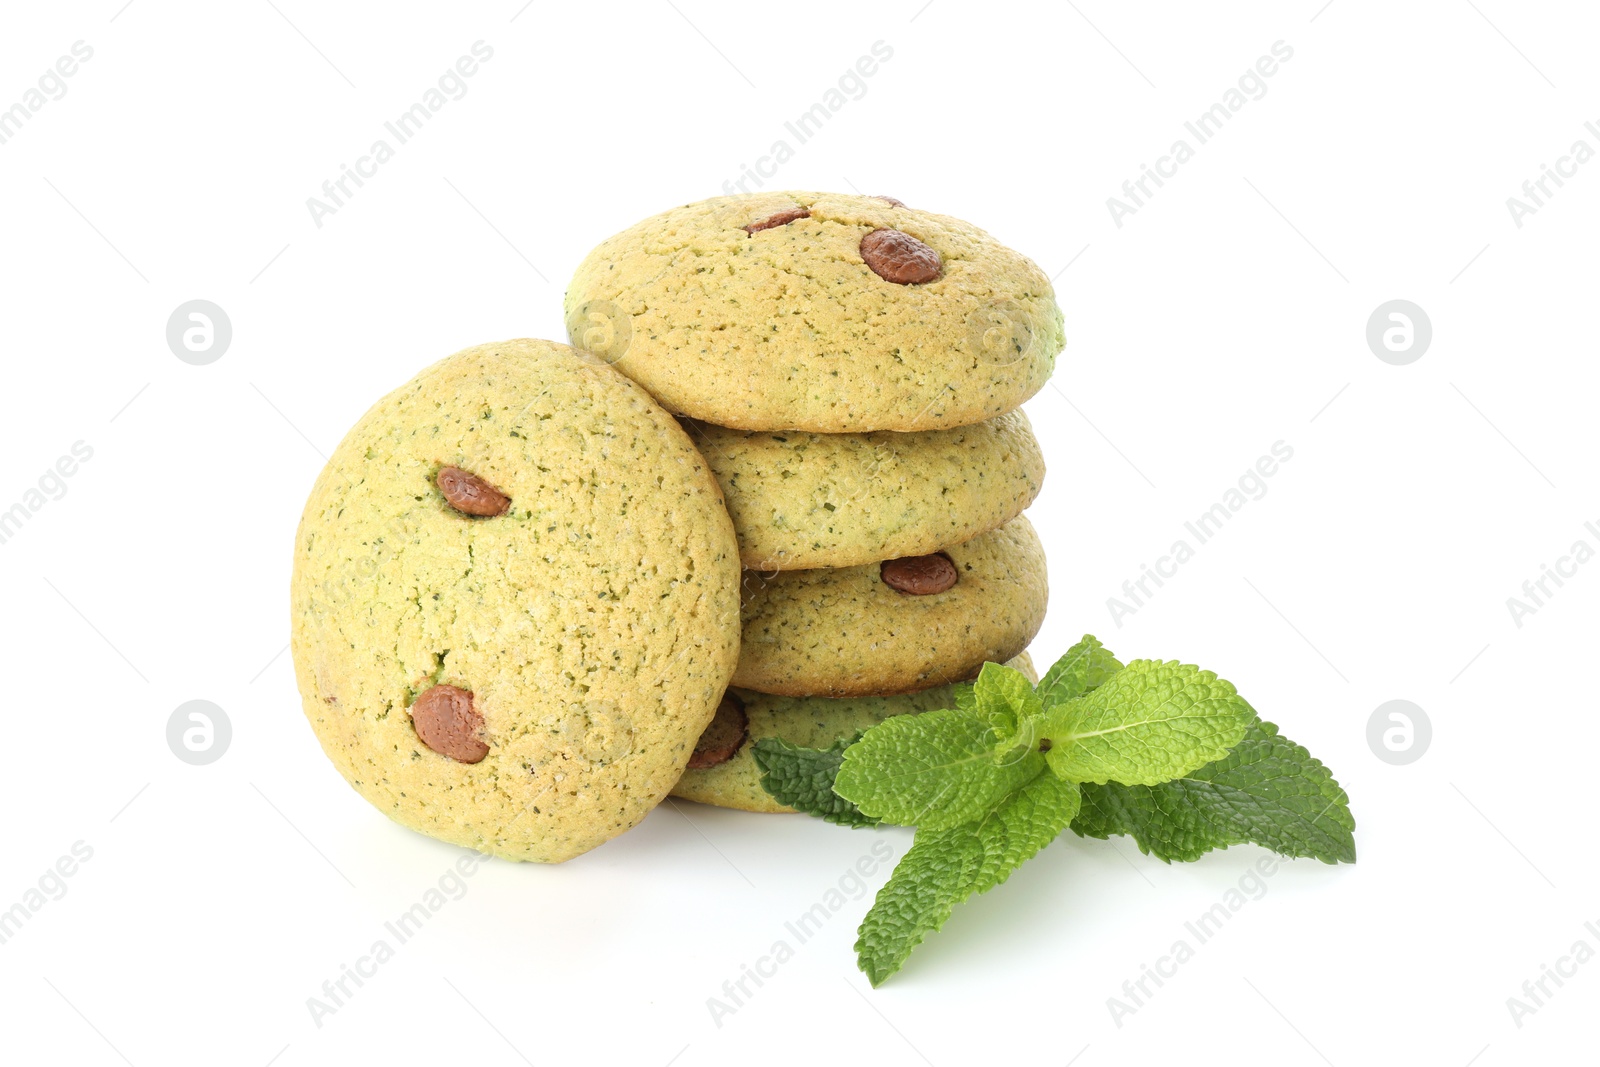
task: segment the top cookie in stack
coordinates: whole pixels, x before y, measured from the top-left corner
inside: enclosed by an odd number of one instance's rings
[[[906,693],[970,679],[986,661],[1006,662],[1022,652],[1042,622],[1046,595],[1043,550],[1022,512],[1038,493],[1045,467],[1020,405],[1043,386],[1063,345],[1062,320],[1049,280],[1034,263],[963,220],[909,208],[894,198],[785,192],[710,199],[649,218],[600,244],[579,266],[566,295],[566,323],[573,342],[613,364],[684,420],[724,491],[746,566],[741,657],[733,684],[745,690],[794,697],[849,697]]]
[[[1063,345],[1062,319],[1049,280],[1034,263],[963,220],[908,208],[894,198],[794,192],[708,199],[648,219],[603,242],[580,265],[566,293],[566,323],[573,343],[617,365],[672,412],[742,430],[807,430],[820,433],[929,430],[968,425],[1011,412],[1043,386]]]

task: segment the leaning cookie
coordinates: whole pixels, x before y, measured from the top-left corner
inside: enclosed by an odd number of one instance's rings
[[[1043,386],[1064,343],[1062,320],[1049,279],[1032,261],[961,219],[907,207],[893,198],[800,192],[774,192],[709,199],[649,218],[601,243],[578,267],[565,295],[568,336],[642,384],[671,411],[718,425],[753,430],[801,429],[819,432],[915,431],[969,425],[1011,411]]]
[[[846,696],[902,693],[972,679],[986,661],[1005,662],[1025,649],[1043,622],[1047,597],[1045,557],[1037,536],[1026,518],[1019,516],[997,529],[934,554],[846,568],[744,574],[742,649],[732,685],[785,696]]]
[[[677,781],[729,681],[737,655],[738,566],[736,542],[715,481],[680,426],[640,388],[594,358],[556,343],[522,340],[471,348],[434,365],[377,403],[344,438],[311,491],[296,538],[292,596],[292,649],[304,710],[328,758],[359,793],[393,820],[425,834],[511,859],[556,862],[583,852],[637,824]]]
[[[744,690],[729,690],[688,768],[671,793],[676,797],[751,812],[790,812],[794,810],[777,802],[761,785],[761,774],[750,747],[763,738],[779,738],[796,745],[825,749],[892,716],[917,713],[954,706],[953,686],[940,686],[911,694],[832,699],[820,697],[781,697]],[[1038,680],[1030,657],[1024,652],[1006,664],[1024,673],[1032,681]],[[736,736],[739,741],[730,747],[729,741]]]
[[[1025,414],[1017,411],[970,426],[912,433],[820,434],[803,431],[741,431],[690,420],[684,422],[723,489],[740,544],[743,566],[762,571],[855,566],[897,557],[926,554],[987,532],[1021,513],[1038,494],[1045,472],[1044,460]]]

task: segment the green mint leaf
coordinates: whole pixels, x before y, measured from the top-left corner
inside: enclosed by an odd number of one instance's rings
[[[975,682],[952,683],[947,687],[952,704],[958,708],[973,711],[979,710],[978,699],[975,692]],[[1017,669],[1017,673],[1022,674],[1022,679],[1032,686],[1031,676],[1035,676],[1030,659],[1026,663],[1026,670]],[[1024,660],[1026,653],[1003,665],[1010,668],[1019,660]]]
[[[1046,708],[1083,695],[1102,684],[1124,667],[1093,635],[1085,634],[1081,640],[1051,666],[1037,687],[1038,696]]]
[[[1022,725],[1041,716],[1044,709],[1029,679],[1019,670],[994,662],[986,662],[973,685],[972,698],[976,712],[1001,736],[1014,735]]]
[[[912,845],[874,899],[874,903],[860,925],[855,946],[859,967],[876,987],[896,972],[927,935],[941,928],[957,904],[971,894],[965,887],[974,882],[985,857],[980,840],[964,828],[940,831],[918,830]]]
[[[1082,809],[1071,828],[1081,836],[1104,839],[1113,834],[1131,834],[1142,851],[1167,861],[1193,861],[1210,850],[1251,842],[1290,857],[1312,857],[1327,863],[1355,862],[1354,825],[1347,796],[1324,765],[1301,746],[1280,735],[1275,724],[1257,721],[1250,726],[1243,740],[1224,757],[1181,778],[1157,786],[1084,785]]]
[[[1046,756],[1051,770],[1060,777],[1081,782],[1155,785],[1181,776],[1225,755],[1243,736],[1254,715],[1232,685],[1209,671],[1171,661],[1135,660],[1087,694],[1048,709],[1041,734],[1052,742]]]
[[[856,948],[860,968],[875,987],[899,970],[914,948],[943,925],[959,902],[1005,882],[1011,871],[1037,853],[1071,823],[1080,806],[1079,786],[1043,773],[1005,798],[986,818],[942,830],[919,828],[912,846],[879,893],[861,925]]]
[[[855,827],[878,826],[879,820],[864,814],[853,804],[834,792],[833,783],[843,759],[843,751],[861,737],[859,733],[852,738],[840,740],[827,750],[797,746],[778,738],[763,738],[751,746],[752,755],[762,773],[761,784],[766,791],[785,805],[840,825]]]
[[[975,831],[985,845],[985,859],[969,892],[982,893],[1005,882],[1013,871],[1067,829],[1081,808],[1081,786],[1047,774],[1042,775],[1011,795],[988,817],[978,824]]]
[[[938,829],[959,825],[988,814],[1001,799],[1045,770],[1044,758],[1034,751],[1023,752],[1016,758],[997,758],[998,736],[979,713],[957,709],[946,709],[890,718],[867,730],[857,743],[847,747],[833,787],[837,793],[868,816],[892,823]]]

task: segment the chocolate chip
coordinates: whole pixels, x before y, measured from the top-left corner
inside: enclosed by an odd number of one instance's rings
[[[470,764],[480,762],[490,749],[482,739],[484,723],[481,714],[473,707],[473,692],[441,683],[425,691],[416,700],[411,709],[413,724],[418,736],[427,747],[456,761]]]
[[[800,219],[810,217],[810,212],[803,208],[795,207],[790,209],[786,209],[763,219],[753,222],[743,227],[749,235],[759,231],[782,226]]]
[[[907,557],[883,562],[880,569],[881,578],[885,584],[904,594],[922,596],[945,592],[957,584],[958,572],[952,561],[941,553],[921,556]]]
[[[877,195],[872,198],[878,199],[887,203],[893,207],[898,207],[902,208],[906,206],[903,202],[896,198],[889,196]]]
[[[742,701],[732,693],[725,693],[714,717],[699,739],[687,765],[688,769],[702,769],[718,765],[732,759],[747,738],[748,720]]]
[[[862,258],[873,271],[885,280],[897,284],[917,284],[929,282],[939,277],[942,267],[941,259],[936,251],[910,235],[895,229],[884,228],[872,231],[862,238],[859,248]]]
[[[436,477],[436,484],[451,507],[462,514],[485,517],[503,515],[510,505],[510,498],[474,474],[456,467],[442,467]]]

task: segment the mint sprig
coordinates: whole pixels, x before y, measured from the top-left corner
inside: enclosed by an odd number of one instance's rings
[[[915,839],[863,921],[856,946],[859,965],[876,987],[897,971],[923,938],[940,928],[960,901],[994,887],[1070,825],[1081,837],[1131,834],[1142,850],[1166,861],[1195,859],[1213,849],[1254,842],[1287,856],[1307,856],[1331,863],[1355,861],[1349,800],[1325,766],[1258,717],[1230,684],[1210,672],[1173,661],[1119,661],[1087,634],[1049,669],[1036,688],[1014,669],[987,663],[974,684],[956,689],[955,708],[893,718],[824,751],[764,738],[753,746],[766,789],[784,804],[840,824],[861,827],[887,822],[918,827]]]

